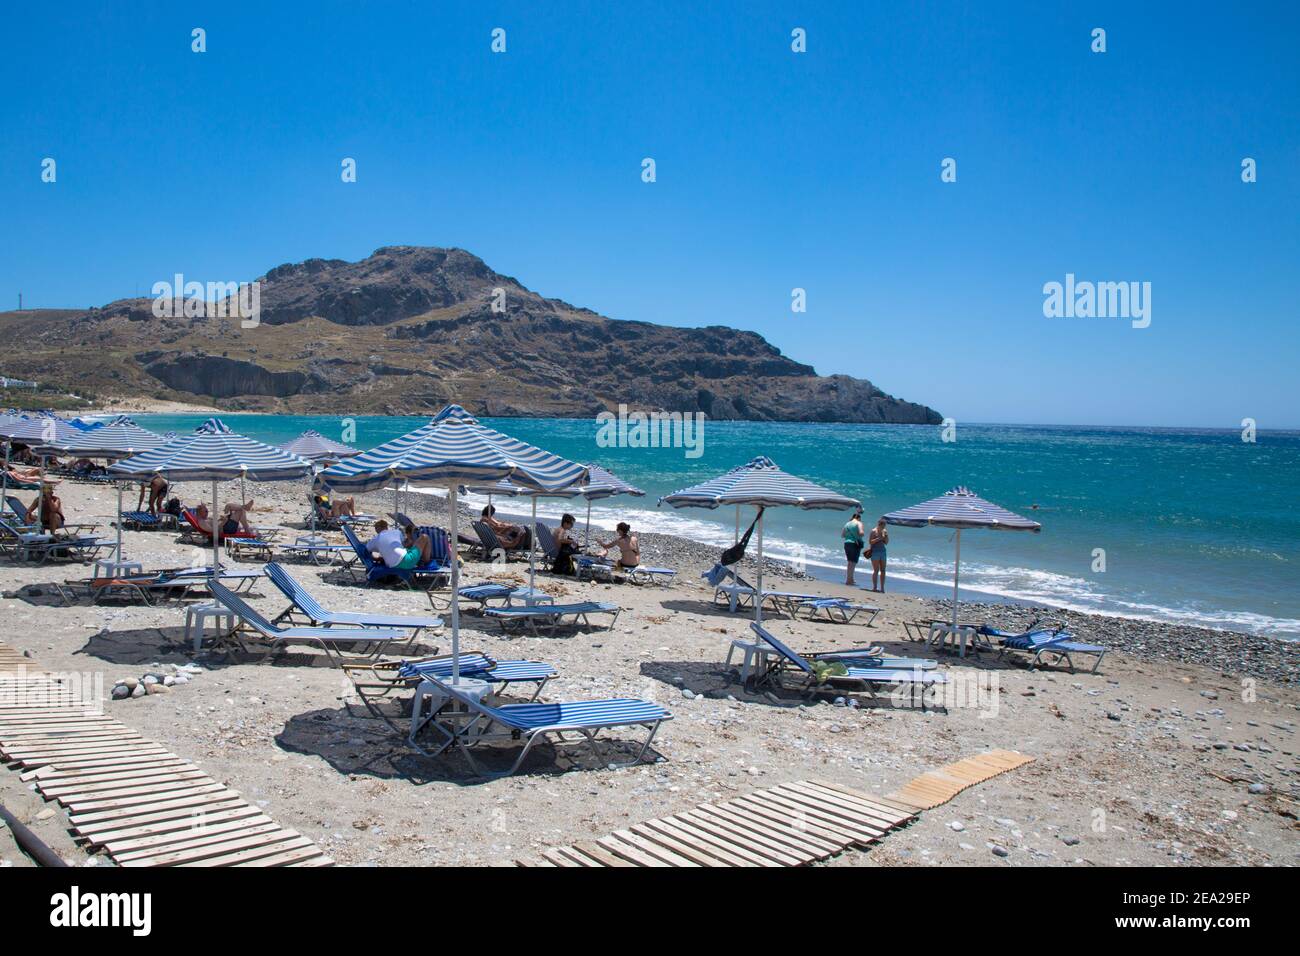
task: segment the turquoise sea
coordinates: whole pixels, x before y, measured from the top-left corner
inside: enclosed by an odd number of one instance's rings
[[[688,459],[683,448],[598,448],[595,420],[485,419],[484,423],[571,459],[599,463],[647,491],[646,498],[619,498],[593,504],[593,522],[606,526],[625,518],[640,528],[730,545],[734,532],[735,512],[656,507],[657,497],[765,454],[787,470],[863,500],[867,519],[937,495],[958,484],[1043,523],[1043,533],[968,532],[962,536],[963,594],[1030,600],[1074,608],[1241,630],[1300,640],[1300,432],[1261,432],[1251,444],[1238,431],[960,424],[954,442],[943,442],[938,427],[873,425],[707,422],[702,456]],[[766,552],[804,558],[811,572],[829,579],[844,573],[839,531],[847,514],[773,509],[766,518]],[[953,535],[941,529],[892,529],[889,553],[891,588],[938,595],[951,586]],[[343,420],[336,416],[274,416],[233,414],[221,416],[233,429],[261,440],[282,444],[310,427],[341,441]],[[423,418],[357,417],[355,445],[368,449],[422,423]],[[205,419],[200,415],[139,415],[139,423],[154,430],[188,431]],[[584,504],[542,500],[538,512],[552,517],[570,509],[583,520]],[[1093,571],[1095,548],[1105,551],[1105,571]]]

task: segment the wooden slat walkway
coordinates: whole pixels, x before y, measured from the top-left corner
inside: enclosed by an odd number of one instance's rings
[[[880,799],[834,783],[812,780],[780,785],[717,804],[711,804],[623,829],[601,839],[545,850],[538,859],[516,861],[519,866],[564,867],[602,867],[625,866],[656,867],[773,867],[806,865],[823,861],[853,847],[864,848],[915,819],[918,812],[942,804],[970,786],[1029,762],[1034,759],[1011,751],[991,751],[924,774],[889,796]]]
[[[994,750],[955,762],[922,774],[897,791],[888,795],[885,799],[903,808],[918,811],[932,809],[949,801],[969,787],[1031,762],[1033,758],[1014,751]]]
[[[67,813],[72,833],[92,848],[101,848],[120,866],[327,866],[333,863],[310,839],[278,825],[255,806],[190,763],[104,714],[98,702],[82,700],[56,677],[39,671],[31,660],[20,656],[22,667],[0,672],[0,757],[35,786],[45,799],[57,802]],[[15,652],[0,643],[0,669]]]

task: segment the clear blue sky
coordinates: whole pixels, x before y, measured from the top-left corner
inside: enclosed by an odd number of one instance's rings
[[[178,271],[201,280],[251,279],[277,264],[316,256],[357,259],[386,244],[461,245],[535,290],[618,318],[751,328],[822,373],[848,372],[965,421],[1235,426],[1249,415],[1263,428],[1300,426],[1296,364],[1300,354],[1300,15],[1295,4],[747,3],[399,3],[9,4],[0,73],[0,306],[87,306],[138,293]],[[1042,286],[1070,272],[1082,279],[1152,282],[1152,326],[1136,331],[1123,319],[1045,319]],[[358,183],[340,182],[342,157],[358,160]],[[808,53],[790,52],[791,28],[807,29]],[[808,313],[790,312],[791,288],[807,289]],[[507,54],[489,52],[492,28],[507,29]],[[189,52],[194,26],[207,29],[208,53]],[[1240,161],[1257,159],[1259,182],[1241,183]],[[58,183],[40,182],[40,161],[56,158]],[[957,183],[939,181],[942,158],[957,159]],[[1107,53],[1090,52],[1092,28],[1107,29]],[[640,161],[655,157],[659,181],[642,183]]]

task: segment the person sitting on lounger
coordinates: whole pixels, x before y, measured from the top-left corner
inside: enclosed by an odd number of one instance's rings
[[[562,517],[560,525],[554,536],[558,550],[552,562],[552,572],[557,574],[574,575],[577,570],[572,556],[581,552],[581,546],[573,532],[576,521],[573,515],[566,513]]]
[[[607,553],[612,549],[616,548],[621,552],[617,565],[622,568],[629,569],[637,567],[640,563],[640,554],[639,543],[636,537],[632,535],[630,525],[626,522],[621,522],[616,526],[617,536],[609,542],[597,540],[597,544]]]
[[[226,504],[223,510],[224,520],[222,533],[227,535],[242,532],[253,535],[254,530],[248,519],[248,513],[254,507],[251,500],[243,504],[235,503]],[[230,527],[232,521],[235,522],[235,528]]]
[[[157,515],[162,507],[169,487],[168,481],[160,475],[154,474],[149,481],[141,484],[136,511],[145,510],[144,504],[147,493],[148,499],[148,512],[153,515]]]
[[[496,510],[494,506],[488,505],[483,508],[481,519],[494,532],[504,548],[509,549],[514,549],[522,547],[527,543],[527,532],[524,527],[498,520],[494,517]]]
[[[376,534],[364,545],[371,553],[379,555],[386,567],[404,570],[420,567],[426,554],[431,555],[431,543],[427,535],[422,535],[408,546],[403,533],[390,527],[386,521],[381,519],[374,524]]]
[[[342,517],[356,517],[355,499],[350,497],[332,502],[329,494],[319,494],[313,497],[313,503],[318,519],[323,520],[336,519]]]
[[[28,509],[26,518],[27,522],[35,522],[39,516],[40,526],[48,533],[56,533],[62,530],[66,524],[61,501],[54,491],[53,485],[46,484],[42,486],[41,494]]]

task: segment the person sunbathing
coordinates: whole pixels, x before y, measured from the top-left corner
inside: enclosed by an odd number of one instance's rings
[[[335,519],[343,517],[356,517],[355,499],[351,497],[332,502],[329,495],[323,494],[314,496],[313,502],[318,518],[322,520]]]
[[[617,534],[615,538],[608,542],[597,540],[597,544],[607,553],[616,547],[621,554],[617,563],[619,567],[630,569],[638,566],[640,562],[640,554],[639,543],[636,537],[632,535],[630,525],[626,522],[620,522],[616,527]]]
[[[253,528],[248,519],[248,512],[252,510],[253,501],[242,504],[232,503],[225,505],[223,512],[225,519],[222,533],[227,535],[242,532],[249,534],[253,534]],[[236,523],[232,530],[229,526],[232,521]]]
[[[489,505],[483,508],[481,520],[494,532],[504,548],[511,549],[522,547],[527,543],[527,531],[524,527],[499,520],[494,517],[496,510],[494,506]]]
[[[240,505],[227,505],[223,513],[220,531],[220,536],[228,536],[238,533],[242,530],[251,532],[247,525],[246,513]],[[201,503],[191,510],[200,529],[209,535],[213,535],[213,529],[210,512],[206,504]]]

